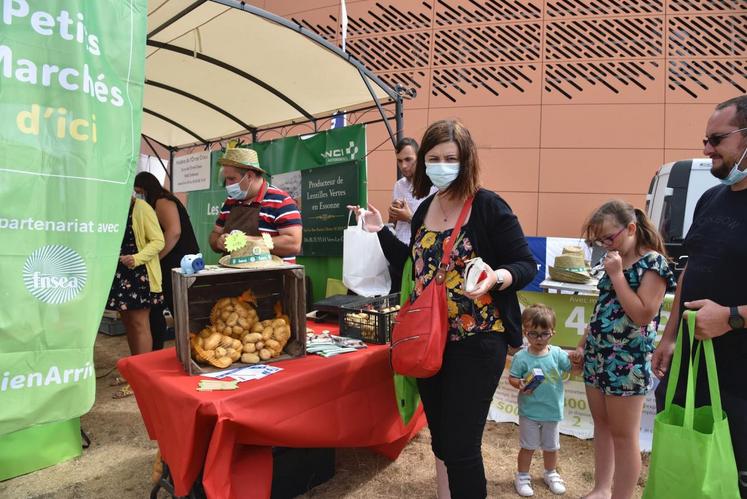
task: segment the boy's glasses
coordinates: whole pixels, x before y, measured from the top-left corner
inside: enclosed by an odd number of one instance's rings
[[[723,140],[734,133],[747,130],[747,128],[741,128],[733,131],[721,134],[713,134],[703,139],[703,146],[706,147],[710,143],[713,147],[717,147]]]
[[[590,246],[594,245],[600,247],[607,245],[611,245],[614,241],[626,228],[625,226],[618,231],[612,235],[605,236],[599,239],[589,240],[586,241],[587,245]]]
[[[542,340],[548,339],[552,336],[552,332],[550,331],[527,331],[526,336],[531,339],[544,339]]]

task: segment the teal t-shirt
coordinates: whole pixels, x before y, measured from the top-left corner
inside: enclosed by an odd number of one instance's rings
[[[535,421],[559,421],[563,419],[564,397],[563,377],[571,370],[571,363],[567,352],[556,346],[550,345],[548,354],[538,356],[530,353],[527,349],[522,349],[513,356],[509,375],[516,378],[525,378],[530,371],[535,368],[541,368],[546,379],[529,395],[519,392],[518,399],[519,415]]]

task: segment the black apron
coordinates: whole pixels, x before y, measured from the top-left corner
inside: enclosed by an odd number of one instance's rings
[[[226,222],[223,228],[225,234],[229,234],[233,230],[240,230],[249,236],[261,236],[259,229],[259,217],[261,206],[260,200],[263,198],[267,190],[267,183],[265,180],[256,198],[248,205],[240,204],[233,207],[226,218]]]

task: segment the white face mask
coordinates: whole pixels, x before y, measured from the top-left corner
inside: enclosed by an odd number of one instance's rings
[[[246,198],[248,191],[241,190],[240,184],[242,180],[246,177],[246,173],[239,181],[233,184],[226,185],[226,189],[228,197],[235,200],[242,200]]]
[[[730,186],[738,183],[747,178],[747,171],[743,171],[739,169],[739,167],[747,154],[747,147],[741,157],[734,165],[728,175],[724,178],[720,180],[722,184]]]
[[[433,163],[425,162],[426,174],[429,178],[434,186],[441,190],[448,188],[451,183],[457,178],[460,170],[460,163]]]
[[[133,196],[138,199],[145,201],[145,195],[143,194],[138,193],[137,191],[133,191]]]

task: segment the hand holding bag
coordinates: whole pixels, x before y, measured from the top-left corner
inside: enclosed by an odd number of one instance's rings
[[[701,341],[695,350],[695,366],[692,360],[695,324],[695,312],[687,311],[681,324],[671,365],[664,410],[655,417],[654,423],[653,444],[647,482],[642,499],[738,499],[740,495],[738,488],[738,477],[727,417],[722,408],[712,340]],[[682,341],[685,334],[689,335],[691,349],[687,361],[687,381],[685,407],[673,404],[673,398],[679,375],[682,353]],[[706,365],[711,405],[694,408],[695,389],[701,346],[705,352]]]
[[[440,370],[447,338],[448,324],[447,303],[445,277],[454,243],[473,201],[473,197],[469,197],[465,202],[455,226],[443,249],[443,254],[437,273],[413,303],[408,299],[397,315],[391,336],[390,359],[393,370],[399,374],[420,378],[426,378],[434,375]]]
[[[343,283],[350,290],[359,295],[368,297],[389,294],[391,286],[391,279],[388,268],[388,262],[383,253],[376,233],[367,232],[363,228],[364,213],[362,209],[356,225],[347,227],[344,231],[343,238]],[[348,224],[350,219],[349,213]],[[381,230],[389,230],[385,228]]]

